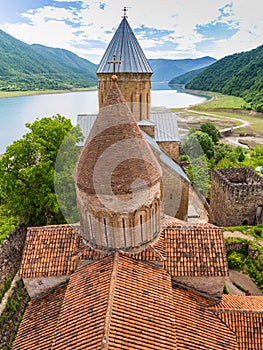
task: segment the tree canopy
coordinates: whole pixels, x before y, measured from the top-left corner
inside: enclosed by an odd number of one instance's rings
[[[54,185],[55,164],[58,152],[63,141],[68,132],[71,130],[71,138],[74,145],[74,153],[72,157],[70,153],[73,150],[65,149],[62,151],[67,153],[67,158],[73,158],[78,156],[78,152],[76,144],[82,139],[82,133],[79,127],[73,128],[70,120],[60,115],[38,119],[31,124],[25,124],[30,131],[24,135],[21,139],[8,146],[0,161],[0,195],[1,203],[10,214],[17,218],[20,224],[33,225],[41,225],[63,223],[65,220],[61,212],[56,196]]]

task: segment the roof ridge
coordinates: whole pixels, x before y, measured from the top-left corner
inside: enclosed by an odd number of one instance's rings
[[[115,254],[114,254],[112,270],[110,281],[108,296],[108,302],[106,311],[105,315],[104,326],[104,333],[102,338],[101,349],[102,350],[108,350],[109,337],[111,320],[112,313],[112,309],[114,301],[115,291],[116,287],[117,273],[119,262],[119,253],[117,250]]]

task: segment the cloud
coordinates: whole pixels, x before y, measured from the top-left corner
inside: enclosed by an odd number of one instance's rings
[[[161,57],[169,58],[188,57],[199,57],[208,55],[219,58],[232,53],[251,49],[262,44],[263,34],[263,23],[262,19],[263,7],[263,2],[256,0],[247,1],[243,0],[172,0],[158,1],[146,0],[139,2],[135,0],[130,0],[127,14],[129,22],[148,58]],[[121,20],[123,4],[123,0],[106,0],[102,1],[92,0],[34,0],[34,6],[21,8],[17,7],[16,21],[0,21],[0,28],[17,38],[29,43],[37,43],[54,47],[62,47],[98,63]]]

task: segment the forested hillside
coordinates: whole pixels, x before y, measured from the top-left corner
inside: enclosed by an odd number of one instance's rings
[[[248,52],[244,52],[228,56],[227,56],[210,66],[190,82],[186,84],[186,88],[200,90],[220,92],[224,94],[232,95],[242,97],[249,103],[251,104],[251,108],[259,112],[263,112],[263,45]]]
[[[19,40],[0,30],[0,90],[4,91],[23,90],[61,89],[68,89],[94,86],[97,82],[96,73],[96,65],[66,50],[62,49],[49,48],[41,45],[28,45]]]
[[[211,65],[213,63],[217,61],[213,58],[209,57],[204,57],[196,59],[149,59],[149,62],[153,70],[152,81],[169,81],[173,78],[188,72],[194,70]]]
[[[183,85],[189,82],[197,76],[208,67],[204,67],[199,69],[193,70],[191,71],[178,76],[169,81],[168,85],[178,84]]]

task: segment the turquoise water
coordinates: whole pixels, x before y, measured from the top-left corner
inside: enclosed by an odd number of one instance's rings
[[[28,131],[24,123],[31,123],[37,118],[45,117],[54,115],[58,113],[72,120],[73,125],[76,125],[77,114],[88,113],[94,113],[98,111],[97,91],[83,91],[81,92],[75,92],[59,94],[53,94],[29,96],[6,98],[0,99],[0,154],[4,153],[6,146],[10,144],[14,141],[20,138]],[[205,98],[175,90],[169,89],[168,86],[153,83],[152,98],[152,106],[164,106],[168,108],[173,107],[184,107],[203,102]]]

